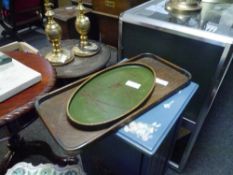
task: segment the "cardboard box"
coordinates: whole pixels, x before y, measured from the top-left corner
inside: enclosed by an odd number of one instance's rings
[[[15,51],[20,51],[32,53],[36,54],[38,53],[38,49],[37,49],[25,42],[18,42],[16,41],[2,46],[0,47],[0,51],[4,52]]]

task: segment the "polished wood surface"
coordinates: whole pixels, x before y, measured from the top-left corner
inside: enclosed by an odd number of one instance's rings
[[[100,31],[101,39],[102,42],[115,47],[118,47],[118,21],[119,23],[118,17],[109,16],[109,15],[97,12],[98,11],[94,11],[91,13],[95,14],[98,22],[98,30]]]
[[[34,54],[15,51],[13,52],[9,52],[5,54],[7,54],[13,58],[19,61],[29,67],[41,73],[42,75],[42,80],[38,83],[19,93],[3,102],[0,103],[0,126],[12,121],[18,118],[24,114],[32,108],[37,98],[38,97],[48,91],[52,88],[55,82],[55,74],[53,68],[47,60],[40,56],[35,54]]]

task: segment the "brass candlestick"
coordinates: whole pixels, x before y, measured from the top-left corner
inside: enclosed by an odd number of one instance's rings
[[[55,21],[53,18],[54,16],[54,12],[51,8],[52,4],[48,1],[50,0],[46,0],[45,3],[45,7],[46,11],[45,15],[47,18],[47,23],[45,27],[45,32],[47,36],[48,39],[52,45],[52,51],[46,54],[45,58],[53,65],[57,66],[66,64],[72,61],[74,58],[70,51],[61,47],[61,39],[62,31],[60,26]]]
[[[80,35],[80,39],[79,43],[74,46],[72,50],[73,50],[74,54],[81,57],[88,57],[96,54],[100,51],[100,47],[96,42],[90,41],[89,42],[87,33],[88,34],[90,27],[90,21],[88,17],[86,16],[85,15],[85,8],[83,5],[82,0],[78,0],[77,13],[77,15],[75,23],[75,27],[77,31]]]

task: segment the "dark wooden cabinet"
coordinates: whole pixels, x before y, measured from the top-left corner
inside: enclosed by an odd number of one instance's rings
[[[116,47],[118,46],[118,19],[120,14],[124,11],[128,9],[146,1],[147,0],[92,0],[92,3],[93,13],[96,14],[98,20],[100,35],[102,42],[103,42]]]
[[[79,35],[75,28],[76,10],[75,6],[71,6],[73,7],[63,7],[55,9],[54,10],[55,14],[54,19],[58,22],[62,29],[62,39],[79,39]],[[89,18],[91,22],[91,28],[88,35],[90,39],[94,40],[98,40],[99,38],[99,34],[98,27],[97,23],[96,16],[91,13],[92,10],[87,8],[87,14],[86,14]]]
[[[119,16],[121,12],[122,12],[141,3],[145,2],[145,0],[92,0],[93,10],[101,12],[110,14]]]
[[[119,15],[124,11],[137,5],[147,1],[148,0],[84,0],[83,2],[85,6],[90,7],[94,10],[90,12],[95,20],[90,20],[92,21],[90,22],[95,24],[91,27],[96,27],[94,30],[98,31],[98,37],[103,43],[111,45],[115,47],[119,46],[118,45],[118,23]],[[75,6],[77,4],[77,0],[72,0],[72,2]]]

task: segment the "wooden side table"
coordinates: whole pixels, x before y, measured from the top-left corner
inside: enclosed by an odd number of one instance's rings
[[[42,74],[42,80],[38,83],[34,85],[19,93],[5,101],[0,103],[0,129],[7,129],[9,138],[9,153],[5,156],[3,160],[0,164],[0,174],[4,174],[8,167],[12,166],[14,163],[19,161],[31,154],[40,154],[45,156],[51,160],[60,164],[64,164],[62,163],[70,161],[65,158],[61,158],[55,155],[51,150],[48,144],[42,141],[26,142],[21,138],[19,137],[18,132],[23,128],[31,123],[37,116],[34,110],[34,103],[38,97],[51,90],[55,83],[55,73],[53,67],[49,63],[49,62],[40,56],[35,54],[14,51],[14,52],[5,53],[10,56],[35,70]]]
[[[116,49],[108,46],[104,44],[101,44],[101,49],[99,53],[90,57],[84,57],[86,58],[75,56],[75,60],[68,64],[61,66],[55,66],[56,74],[58,81],[58,84],[63,83],[60,85],[64,85],[75,80],[79,78],[83,78],[85,76],[95,72],[105,67],[111,60],[112,64],[116,63],[116,59],[117,58],[116,53]],[[62,45],[65,49],[71,50],[73,46],[79,42],[79,40],[73,39],[69,39],[67,40],[62,40]],[[44,56],[51,49],[51,45],[47,45],[49,46],[46,46],[40,50],[40,54]],[[115,59],[110,57],[112,56],[115,57]],[[62,80],[62,82],[60,81],[59,80]]]

